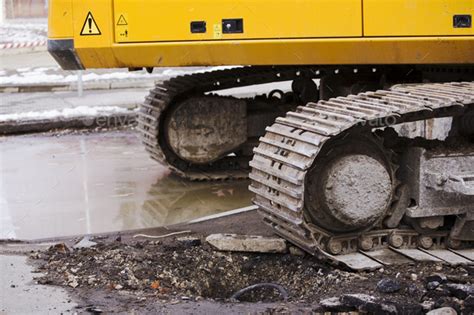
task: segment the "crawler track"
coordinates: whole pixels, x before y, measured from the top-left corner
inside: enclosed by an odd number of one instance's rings
[[[196,96],[200,96],[207,92],[266,83],[292,80],[300,76],[311,78],[318,78],[328,73],[337,73],[341,75],[353,72],[355,68],[351,67],[313,67],[305,66],[297,67],[291,66],[281,67],[244,67],[182,76],[157,84],[147,97],[139,112],[138,125],[144,145],[152,158],[167,166],[180,176],[192,180],[212,180],[248,178],[249,168],[248,163],[251,157],[226,157],[211,164],[201,165],[192,164],[182,160],[172,152],[165,140],[166,131],[163,127],[163,120],[168,110],[172,108],[176,103]],[[373,67],[360,67],[356,69],[360,75],[373,72]]]
[[[157,85],[150,93],[140,110],[138,127],[141,133],[143,142],[152,158],[167,166],[180,176],[192,180],[212,180],[248,178],[248,162],[251,157],[226,157],[211,164],[203,165],[194,165],[182,160],[171,151],[166,143],[163,136],[166,132],[162,127],[163,118],[168,110],[176,103],[182,100],[196,96],[202,95],[207,92],[270,82],[289,80],[295,76],[298,69],[292,67],[275,69],[270,67],[244,67],[238,68],[190,75],[174,78]],[[305,67],[304,71],[311,71]]]
[[[250,164],[252,168],[250,190],[256,194],[254,201],[264,219],[278,234],[314,255],[321,256],[354,269],[368,269],[380,267],[384,264],[405,263],[422,260],[444,262],[452,264],[474,264],[474,251],[472,242],[464,244],[467,249],[455,250],[447,249],[448,231],[440,231],[422,235],[411,229],[376,229],[362,233],[332,235],[307,221],[304,210],[305,180],[308,172],[323,147],[330,139],[355,132],[371,132],[372,127],[381,127],[392,124],[459,115],[474,106],[474,82],[458,83],[405,85],[397,85],[388,90],[382,90],[341,97],[300,106],[294,111],[287,113],[286,117],[277,118],[276,123],[267,128],[267,133],[261,140],[259,146],[254,149],[254,156]],[[358,244],[362,238],[373,242],[372,250],[362,251]],[[430,238],[434,244],[428,249],[420,249],[418,244],[421,238]],[[330,254],[336,247],[338,254]]]

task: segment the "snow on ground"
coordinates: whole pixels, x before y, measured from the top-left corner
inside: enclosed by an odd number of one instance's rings
[[[45,20],[43,23],[31,23],[27,22],[23,23],[15,22],[7,22],[0,25],[0,44],[9,43],[19,43],[39,41],[43,41],[47,39],[47,25]]]
[[[77,82],[78,78],[77,72],[73,73],[69,71],[61,71],[58,67],[24,68],[19,69],[13,73],[9,73],[4,71],[0,71],[0,85],[17,85],[36,84],[59,83],[68,83]],[[222,67],[196,68],[178,68],[156,69],[155,73],[149,74],[143,71],[130,72],[119,69],[115,72],[98,73],[92,72],[85,72],[82,77],[83,82],[91,82],[105,80],[150,79],[164,79],[180,75],[195,73],[199,73],[230,68],[233,67]]]
[[[0,115],[0,123],[2,122],[15,121],[19,122],[24,121],[41,120],[54,119],[65,119],[79,117],[93,117],[108,116],[114,114],[119,114],[128,113],[131,111],[126,108],[115,106],[79,106],[74,108],[65,108],[61,110],[38,111],[26,112],[10,114],[6,114]]]

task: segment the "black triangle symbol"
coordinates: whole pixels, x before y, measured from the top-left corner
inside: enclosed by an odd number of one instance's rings
[[[119,19],[117,23],[117,25],[128,25],[127,21],[126,20],[123,15],[120,15]]]
[[[101,32],[91,12],[89,12],[86,17],[85,21],[80,34],[81,36],[96,35],[101,35]]]

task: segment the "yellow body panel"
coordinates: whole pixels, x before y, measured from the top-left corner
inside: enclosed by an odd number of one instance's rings
[[[180,41],[224,39],[250,39],[332,37],[362,36],[362,29],[361,0],[302,0],[298,1],[290,0],[222,0],[218,1],[214,0],[181,1],[171,0],[151,1],[147,0],[114,0],[114,9],[116,20],[116,42],[176,41]],[[221,28],[221,19],[242,18],[244,22],[244,33],[230,34],[215,34],[214,29]],[[207,33],[190,33],[190,21],[206,21]],[[127,25],[119,25],[119,19],[123,14]],[[127,28],[127,37],[121,36]]]
[[[49,16],[48,21],[48,37],[57,39],[62,38],[74,38],[73,23],[73,5],[73,0],[55,0],[49,2],[48,13]]]
[[[452,35],[474,35],[474,28],[453,28],[453,16],[457,14],[467,14],[474,15],[474,0],[387,0],[383,1],[377,0],[363,0],[364,14],[364,36],[429,36]]]
[[[149,43],[145,44],[113,45],[113,52],[116,66],[121,67],[195,66],[200,65],[273,65],[338,64],[438,64],[461,63],[474,63],[474,42],[470,37],[447,38],[416,38],[408,37],[395,40],[388,38],[360,39],[318,39],[288,40],[257,40],[235,41],[190,42]],[[99,53],[95,54],[90,54],[91,48],[78,48],[77,51],[83,64],[101,68],[108,65],[100,63],[102,59]]]
[[[75,52],[84,68],[221,65],[366,64],[474,64],[474,36],[472,27],[458,28],[453,27],[453,14],[473,14],[474,0],[303,0],[299,1],[281,0],[244,0],[238,1],[220,0],[50,0],[50,24],[49,36],[50,40],[68,38],[74,41]],[[244,22],[243,33],[222,34],[221,21],[228,18],[242,18]],[[90,12],[99,30],[101,35],[81,35]],[[190,22],[206,21],[206,33],[190,33]]]

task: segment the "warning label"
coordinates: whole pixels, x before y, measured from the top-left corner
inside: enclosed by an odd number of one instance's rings
[[[97,35],[101,35],[101,32],[91,12],[89,12],[86,17],[85,21],[80,34],[82,36]]]
[[[213,31],[213,38],[216,39],[221,39],[222,37],[222,25],[220,24],[214,24]]]
[[[128,24],[124,16],[122,15],[121,14],[118,20],[117,25],[122,26],[128,25]]]

